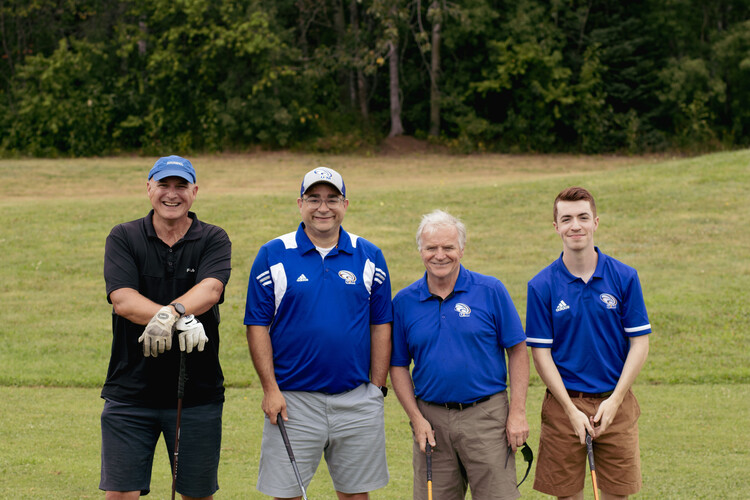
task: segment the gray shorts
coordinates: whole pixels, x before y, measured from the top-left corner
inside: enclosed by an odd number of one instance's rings
[[[306,489],[312,479],[324,454],[325,459],[336,491],[349,494],[367,492],[387,486],[389,475],[386,462],[383,395],[378,387],[368,383],[344,393],[332,395],[314,392],[283,391],[287,406],[288,419],[285,426],[301,477]],[[284,498],[300,496],[298,484],[278,426],[272,424],[266,415],[263,433],[257,489],[266,495]]]

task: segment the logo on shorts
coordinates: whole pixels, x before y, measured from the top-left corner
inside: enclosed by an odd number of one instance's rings
[[[351,285],[357,284],[356,283],[356,279],[357,281],[356,275],[348,271],[344,270],[340,271],[339,271],[338,275],[344,280],[346,284]]]
[[[600,298],[606,305],[608,309],[615,309],[617,306],[617,299],[613,296],[611,294],[605,293],[600,294]]]
[[[465,304],[461,303],[457,303],[453,309],[459,313],[459,317],[469,317],[471,313],[471,311],[470,307]]]

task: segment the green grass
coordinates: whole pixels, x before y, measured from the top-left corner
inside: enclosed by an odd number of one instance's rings
[[[254,489],[262,417],[259,385],[248,355],[242,322],[248,273],[258,247],[271,238],[294,229],[300,220],[295,201],[302,174],[317,164],[326,164],[344,173],[351,203],[343,226],[381,246],[388,260],[394,293],[424,273],[413,236],[421,214],[441,207],[461,217],[468,225],[469,239],[463,262],[470,269],[499,277],[507,286],[523,319],[527,280],[559,255],[561,245],[551,226],[551,205],[555,194],[568,185],[583,184],[597,196],[600,226],[595,240],[602,250],[639,269],[653,330],[650,355],[636,385],[643,412],[641,423],[644,487],[638,498],[743,498],[750,489],[748,482],[750,351],[747,346],[750,317],[750,237],[747,233],[750,150],[687,159],[489,155],[485,156],[327,157],[278,154],[194,157],[200,189],[194,209],[202,219],[225,227],[233,243],[233,272],[222,308],[222,362],[228,387],[219,498],[259,498]],[[0,290],[0,498],[98,498],[100,388],[106,372],[111,338],[110,312],[102,276],[104,241],[113,224],[143,216],[150,207],[145,194],[145,175],[154,159],[109,158],[74,160],[0,160],[0,210],[2,214]],[[388,453],[392,484],[372,496],[377,499],[410,498],[411,477],[408,423],[395,398],[387,398]],[[155,462],[152,498],[166,498],[169,484],[165,453]],[[543,387],[534,373],[528,411],[533,441],[538,438],[538,407]],[[311,498],[331,498],[330,481],[322,469],[311,486]],[[523,497],[543,499],[524,484]]]
[[[750,488],[747,466],[750,461],[747,424],[750,418],[750,384],[700,385],[639,385],[635,389],[643,411],[640,421],[641,450],[644,487],[634,499],[745,499]],[[0,387],[0,408],[4,422],[0,430],[0,497],[17,499],[64,498],[103,498],[98,490],[100,438],[99,417],[103,402],[98,396],[98,388],[77,388]],[[259,408],[261,392],[252,388],[229,388],[225,405],[218,499],[266,499],[255,490],[263,415]],[[373,500],[405,500],[411,498],[412,475],[410,433],[407,419],[397,400],[389,396],[386,400],[387,450],[391,480],[388,486],[371,494]],[[162,440],[157,447],[150,498],[169,499],[171,484],[166,448]],[[538,448],[539,411],[544,389],[535,385],[530,391],[527,409],[532,429],[528,442],[536,452]],[[308,491],[311,499],[331,499],[336,498],[323,461]],[[532,489],[534,470],[520,489],[524,499],[550,499]],[[517,462],[519,480],[525,465],[519,455]],[[593,498],[587,472],[586,499]]]

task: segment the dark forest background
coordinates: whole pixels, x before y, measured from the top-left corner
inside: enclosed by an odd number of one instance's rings
[[[245,151],[261,147],[334,152],[350,151],[401,134],[427,139],[456,151],[627,153],[670,151],[696,152],[749,146],[750,133],[750,0],[461,0],[0,0],[0,156],[80,156],[134,153]]]

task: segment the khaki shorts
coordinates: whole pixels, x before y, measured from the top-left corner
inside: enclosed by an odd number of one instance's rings
[[[511,456],[505,469],[508,446],[506,434],[506,423],[509,410],[507,392],[503,391],[492,396],[489,400],[462,410],[445,408],[417,399],[418,409],[432,426],[435,432],[436,445],[432,454],[433,498],[441,500],[463,500],[470,486],[472,498],[480,500],[514,500],[520,496],[516,483],[515,457]],[[414,500],[427,498],[426,474],[426,457],[415,441],[413,445],[413,465],[414,475],[413,496]]]
[[[542,405],[542,419],[538,457],[535,476],[534,489],[543,493],[556,496],[571,496],[583,490],[588,467],[586,445],[581,445],[562,407],[548,390]],[[628,391],[612,423],[604,434],[597,437],[593,443],[597,482],[603,492],[623,496],[637,493],[641,487],[640,459],[637,421],[640,415],[640,407],[632,392]],[[579,398],[571,398],[575,406],[587,415],[594,416],[604,398]]]

